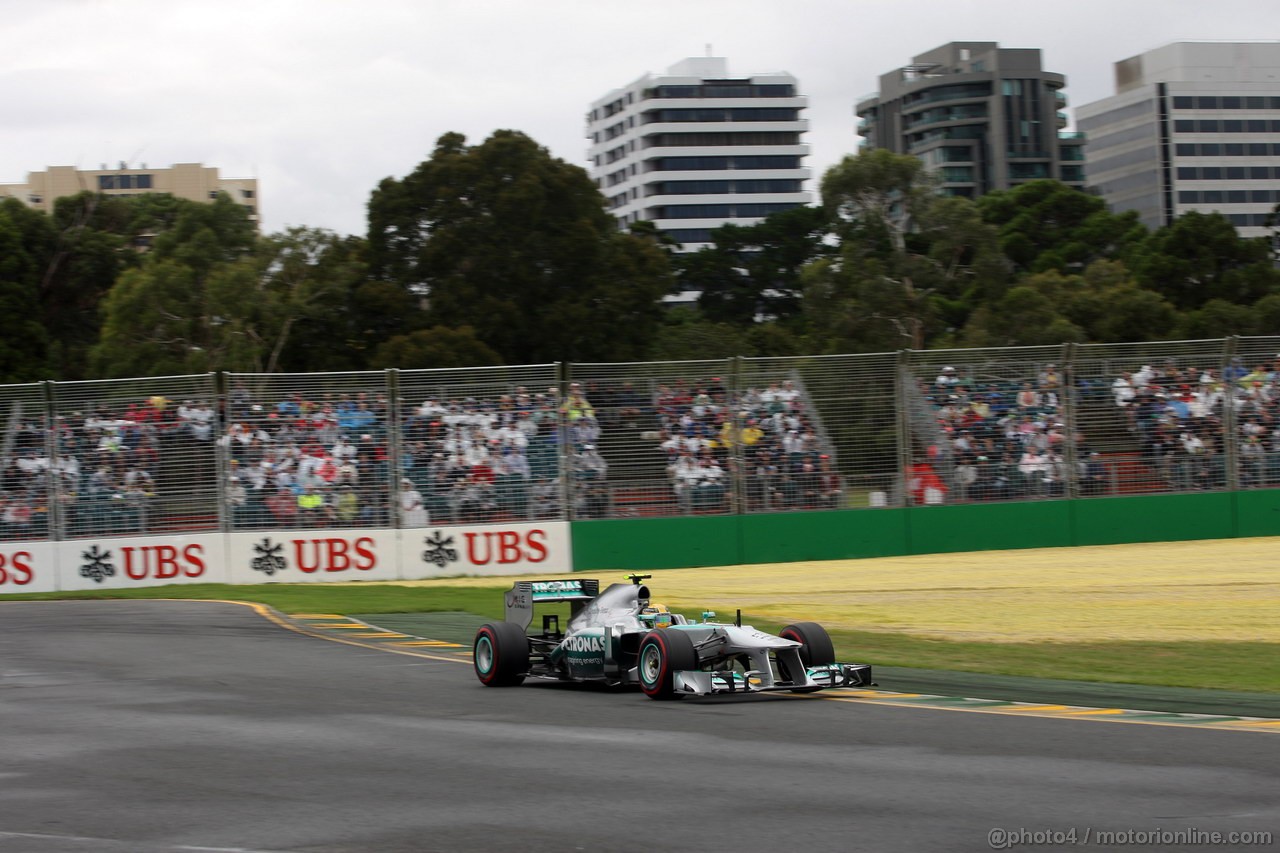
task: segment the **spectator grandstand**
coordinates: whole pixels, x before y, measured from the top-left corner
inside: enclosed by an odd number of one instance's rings
[[[0,387],[0,537],[11,540],[279,528],[405,527],[548,519],[787,511],[1274,487],[1280,485],[1280,337],[1222,340],[638,364],[504,367],[455,370],[279,375],[229,374]]]

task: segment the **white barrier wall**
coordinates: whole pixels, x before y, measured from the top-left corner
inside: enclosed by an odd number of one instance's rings
[[[345,530],[275,531],[228,534],[228,563],[231,584],[253,584],[267,582],[301,583],[370,580],[388,581],[402,579],[397,553],[397,531],[383,529],[349,529]]]
[[[45,542],[0,542],[0,594],[46,592],[58,590],[57,562],[53,543]]]
[[[456,575],[494,575],[569,572],[572,566],[569,522],[548,522],[477,527],[443,527],[400,531],[400,563],[405,580]]]
[[[227,583],[224,534],[215,533],[166,536],[143,536],[76,540],[56,543],[58,590],[115,589],[172,584],[207,583]]]
[[[569,522],[528,523],[411,529],[269,530],[250,532],[98,538],[58,542],[0,542],[0,594],[122,588],[197,583],[253,584],[407,580],[462,575],[504,575],[530,573],[562,573],[572,571]]]

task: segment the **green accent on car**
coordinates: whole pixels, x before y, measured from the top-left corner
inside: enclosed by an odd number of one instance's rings
[[[545,581],[533,582],[531,592],[534,601],[554,601],[566,596],[584,596],[583,586],[581,580],[558,580],[556,581]]]
[[[483,674],[487,674],[492,669],[494,658],[492,643],[488,637],[483,635],[476,641],[473,659],[475,663],[477,670]]]
[[[644,643],[640,651],[640,659],[638,669],[641,680],[647,685],[655,685],[661,671],[661,661],[662,649],[656,642]],[[657,655],[650,654],[650,650],[655,650]]]

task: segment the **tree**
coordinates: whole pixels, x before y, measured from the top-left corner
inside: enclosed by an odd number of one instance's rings
[[[877,258],[850,258],[820,260],[806,267],[803,275],[805,319],[813,349],[823,354],[892,351],[907,348],[922,348],[930,332],[937,331],[937,318],[928,296],[888,275],[885,264]]]
[[[1034,272],[1079,270],[1098,259],[1122,257],[1127,248],[1145,237],[1146,229],[1139,223],[1135,212],[1112,214],[1102,199],[1057,181],[1040,179],[1008,190],[989,193],[978,199],[977,204],[984,220],[998,228],[1001,250],[1019,270]]]
[[[1267,215],[1264,222],[1265,227],[1269,229],[1271,233],[1268,238],[1270,244],[1272,259],[1280,264],[1280,203],[1277,203]]]
[[[701,292],[699,307],[708,319],[750,327],[761,317],[786,321],[795,316],[800,308],[800,272],[804,265],[833,251],[825,242],[831,231],[829,219],[822,208],[804,206],[774,213],[755,225],[745,226],[729,223],[712,231],[714,246],[673,258],[681,288]]]
[[[135,244],[140,231],[134,224],[137,198],[111,198],[87,191],[76,195],[57,199],[50,220],[54,239],[45,258],[40,295],[40,318],[52,341],[49,357],[50,374],[65,379],[87,378],[88,372],[88,353],[98,338],[101,325],[101,302],[123,270],[136,267],[141,261]]]
[[[842,227],[840,236],[845,237],[852,231],[861,233],[870,243],[885,241],[890,249],[902,250],[906,234],[913,226],[919,210],[933,200],[933,183],[919,159],[908,155],[897,155],[885,149],[864,149],[856,155],[848,155],[838,164],[827,171],[821,182],[821,195],[829,216]]]
[[[374,339],[365,339],[349,325],[363,316],[352,297],[367,280],[367,268],[364,262],[365,244],[362,238],[340,236],[324,229],[294,228],[261,240],[253,255],[257,285],[252,292],[257,306],[245,305],[235,316],[244,320],[243,334],[253,345],[257,371],[272,372],[279,370],[301,371],[335,368],[323,364],[353,344],[363,351],[405,327],[403,320],[411,304],[388,304],[390,326]],[[345,369],[365,366],[361,357]]]
[[[968,344],[982,346],[1062,343],[1067,341],[1134,342],[1166,338],[1177,320],[1176,311],[1158,294],[1140,287],[1122,262],[1100,260],[1092,263],[1079,275],[1067,275],[1055,270],[1024,276],[1015,290],[1034,292],[1039,300],[1022,291],[1015,296],[1013,289],[1006,296],[983,305],[965,330],[964,339]]]
[[[1199,340],[1237,335],[1252,335],[1260,331],[1274,332],[1274,327],[1267,329],[1259,329],[1259,317],[1252,307],[1234,303],[1221,299],[1211,299],[1199,308],[1185,313],[1178,320],[1176,337],[1184,339],[1194,339]],[[1278,297],[1272,296],[1266,299],[1274,299]]]
[[[604,200],[583,169],[554,158],[530,138],[516,131],[498,131],[480,145],[468,146],[461,134],[442,135],[431,157],[402,180],[385,179],[374,192],[369,205],[370,264],[373,276],[426,298],[427,324],[451,327],[472,326],[478,339],[512,363],[529,363],[562,360],[624,360],[641,356],[661,318],[659,300],[672,284],[666,254],[654,239],[620,232],[604,209]]]
[[[193,294],[200,283],[191,269],[172,261],[157,261],[136,270],[129,270],[118,279],[103,302],[104,322],[99,343],[92,349],[91,358],[95,374],[108,378],[181,374],[206,370],[209,366],[202,347],[198,316],[199,308]]]
[[[39,321],[38,298],[42,269],[42,245],[47,245],[51,233],[41,215],[29,210],[17,199],[6,199],[0,203],[0,382],[9,383],[31,381],[43,378],[48,340],[46,331]]]
[[[260,325],[272,304],[260,295],[262,283],[250,254],[257,235],[244,210],[224,195],[211,204],[181,202],[171,228],[158,235],[140,267],[123,272],[103,301],[103,323],[100,338],[89,357],[98,375],[111,377],[146,376],[228,369],[251,370],[260,364],[255,347],[243,337],[246,328]]]
[[[827,173],[822,182],[825,210],[836,219],[832,229],[841,237],[837,262],[815,262],[805,270],[804,311],[815,346],[825,352],[876,351],[926,347],[930,342],[963,326],[976,303],[1003,294],[1008,271],[1007,261],[999,254],[994,228],[983,222],[972,202],[965,199],[940,197],[934,192],[935,184],[918,159],[875,149],[846,159]]]
[[[1185,311],[1197,308],[1215,299],[1243,305],[1250,304],[1269,294],[1280,292],[1280,272],[1274,268],[1266,239],[1242,239],[1228,219],[1217,213],[1188,212],[1179,217],[1171,224],[1155,231],[1141,244],[1132,249],[1129,262],[1139,282],[1144,286],[1161,294],[1179,309]]]
[[[699,310],[682,307],[671,309],[654,338],[647,354],[648,359],[659,361],[678,361],[723,358],[755,354],[751,351],[746,332],[733,324],[713,321],[703,316]]]
[[[967,346],[996,347],[1053,344],[1085,340],[1084,331],[1060,314],[1052,299],[1042,289],[1032,285],[1023,284],[1012,288],[1000,299],[979,308],[966,332],[965,342]]]
[[[473,329],[467,326],[456,328],[438,326],[393,337],[379,345],[368,366],[377,369],[397,368],[402,369],[432,369],[498,365],[502,363],[501,357],[477,338]]]
[[[733,252],[718,245],[675,256],[672,260],[681,289],[699,293],[698,306],[701,315],[712,322],[725,322],[744,327],[753,322],[757,312],[760,294]],[[728,225],[714,230],[713,237],[727,238],[738,226]]]
[[[907,347],[923,348],[925,340],[925,316],[930,307],[927,295],[916,290],[906,237],[921,210],[933,200],[933,184],[919,159],[881,149],[865,149],[829,169],[821,181],[822,202],[840,242],[838,260],[811,263],[804,273],[804,315],[819,347],[827,352],[885,351]]]

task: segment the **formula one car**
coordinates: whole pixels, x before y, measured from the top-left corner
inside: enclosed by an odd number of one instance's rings
[[[600,593],[598,579],[577,579],[517,582],[505,595],[505,621],[482,625],[475,636],[473,661],[476,675],[486,687],[517,686],[529,677],[566,681],[593,681],[613,685],[638,685],[650,699],[673,699],[691,695],[777,691],[804,693],[830,688],[873,686],[871,665],[835,663],[834,647],[827,632],[814,622],[801,622],[786,627],[776,636],[739,623],[711,622],[715,614],[707,611],[697,623],[650,601],[650,589],[642,583],[650,575],[629,575],[629,583],[614,583]],[[562,633],[558,614],[543,613],[540,633],[528,633],[536,605],[568,601],[571,615]]]

